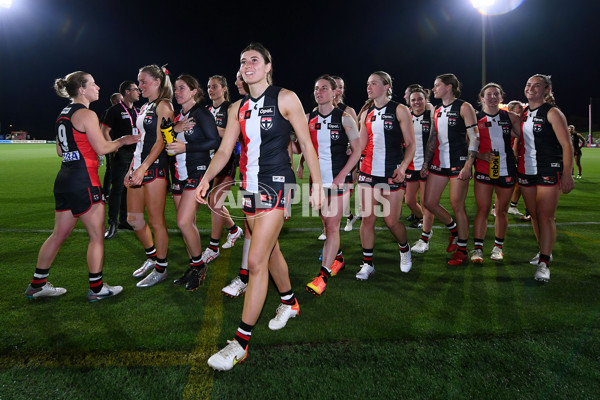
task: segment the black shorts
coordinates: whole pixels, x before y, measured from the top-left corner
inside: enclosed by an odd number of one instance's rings
[[[280,187],[274,188],[263,186],[260,187],[259,192],[255,193],[244,191],[242,191],[243,199],[243,204],[242,211],[246,214],[253,215],[259,212],[269,211],[273,209],[283,209],[286,220],[291,214],[291,206],[296,185],[292,184],[285,185],[281,184]]]
[[[151,166],[145,173],[142,183],[142,185],[152,182],[156,179],[166,179],[166,168]]]
[[[394,182],[391,177],[382,177],[374,176],[366,174],[359,172],[358,179],[358,184],[389,191],[392,192],[406,189],[406,180],[402,182],[398,183]]]
[[[61,193],[54,192],[55,202],[55,210],[58,212],[70,211],[76,217],[81,215],[88,211],[92,206],[92,205],[100,202],[104,203],[101,187],[97,186],[93,186],[70,192],[59,192]]]
[[[324,192],[326,197],[334,197],[343,195],[348,192],[352,193],[353,190],[352,175],[350,174],[346,176],[344,183],[342,187],[338,187],[334,189],[328,188],[324,188]],[[311,193],[312,191],[312,184],[311,186]]]
[[[442,168],[434,165],[430,165],[429,171],[434,174],[451,178],[456,177],[459,175],[461,170],[462,170],[463,166],[460,166],[448,168]]]
[[[175,196],[180,196],[183,192],[186,181],[184,180],[174,179],[172,184],[171,191],[172,195]]]
[[[421,177],[420,172],[420,171],[413,170],[407,169],[405,173],[405,181],[408,182],[422,182],[426,181],[426,177]]]
[[[559,184],[562,175],[559,171],[555,171],[552,173],[547,174],[527,175],[518,173],[518,181],[519,185],[524,187],[545,186],[554,186]]]
[[[514,186],[516,182],[516,176],[501,176],[496,179],[489,178],[489,174],[485,174],[480,172],[475,172],[475,180],[478,182],[490,185],[493,185],[502,188],[510,188]]]

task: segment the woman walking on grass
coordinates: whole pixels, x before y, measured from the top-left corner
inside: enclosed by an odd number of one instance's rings
[[[232,110],[222,142],[196,192],[196,199],[204,204],[210,187],[210,181],[226,165],[241,132],[243,138],[240,168],[242,175],[243,207],[253,239],[249,251],[249,277],[240,324],[233,340],[208,360],[208,365],[217,370],[229,370],[247,357],[248,345],[252,331],[260,315],[266,298],[270,273],[282,299],[276,315],[268,324],[271,330],[283,329],[290,318],[296,317],[299,313],[299,305],[292,290],[287,265],[279,247],[278,238],[284,222],[289,215],[295,178],[289,154],[290,133],[294,131],[306,160],[313,180],[311,196],[313,207],[319,208],[323,194],[318,160],[312,145],[303,108],[295,93],[272,85],[272,65],[270,52],[260,44],[252,43],[242,51],[240,59],[240,71],[244,80],[249,85],[249,95],[233,104]]]

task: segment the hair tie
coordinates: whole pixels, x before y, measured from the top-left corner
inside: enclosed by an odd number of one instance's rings
[[[167,70],[166,65],[168,64],[165,64],[165,65],[161,67],[162,72],[166,75],[170,75],[170,72]]]

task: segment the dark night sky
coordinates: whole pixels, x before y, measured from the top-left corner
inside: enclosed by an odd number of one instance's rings
[[[204,83],[211,74],[224,74],[233,83],[241,49],[251,41],[260,41],[272,52],[275,84],[296,91],[308,110],[312,105],[312,86],[315,78],[322,73],[338,74],[346,79],[348,104],[358,109],[365,99],[365,82],[371,72],[382,69],[394,76],[395,100],[400,100],[406,84],[419,83],[431,87],[436,74],[454,72],[463,83],[463,98],[474,104],[481,85],[481,15],[472,8],[468,0],[368,1],[312,1],[196,2],[63,0],[15,0],[12,10],[0,9],[0,70],[2,74],[0,101],[0,130],[7,134],[9,123],[18,129],[25,129],[38,138],[51,138],[55,118],[67,101],[55,95],[52,87],[54,79],[76,70],[90,71],[101,88],[101,99],[91,107],[99,113],[109,106],[109,98],[123,79],[135,79],[142,65],[167,63],[173,77],[187,71]],[[587,109],[590,97],[596,97],[600,85],[595,73],[598,69],[600,44],[596,20],[600,7],[597,1],[526,0],[519,8],[505,15],[489,17],[487,25],[487,80],[500,83],[508,94],[506,100],[518,99],[524,101],[523,88],[528,77],[536,73],[552,74],[557,103],[581,132],[587,130]],[[594,117],[600,118],[600,107]]]

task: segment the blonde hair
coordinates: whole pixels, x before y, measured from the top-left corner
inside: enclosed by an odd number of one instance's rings
[[[82,71],[77,71],[71,73],[67,75],[63,78],[57,78],[54,84],[54,88],[56,92],[60,97],[69,98],[73,99],[79,95],[79,88],[85,88],[89,79],[90,74],[86,72]]]
[[[161,67],[155,64],[151,64],[143,67],[139,69],[139,73],[145,72],[149,75],[154,79],[158,79],[160,82],[159,89],[159,93],[157,101],[164,100],[172,101],[173,97],[173,89],[168,70],[166,68],[166,64]]]

